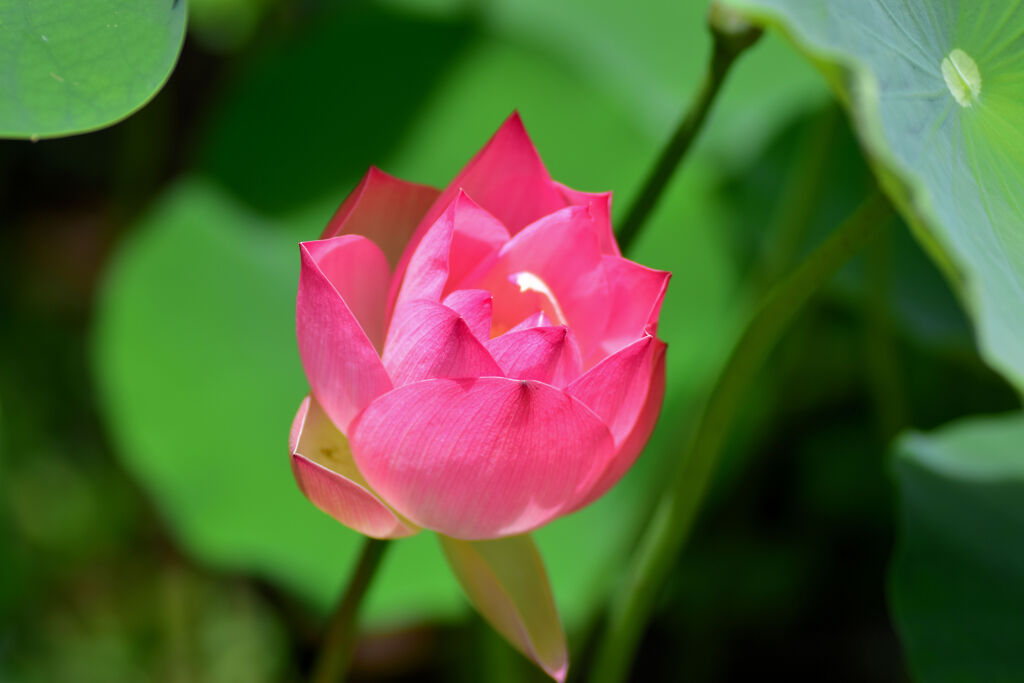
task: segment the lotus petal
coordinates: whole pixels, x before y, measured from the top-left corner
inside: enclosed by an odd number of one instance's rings
[[[582,373],[582,357],[574,336],[566,326],[550,326],[545,327],[533,327],[516,331],[510,331],[487,342],[486,347],[507,378],[537,380],[562,388]]]
[[[372,342],[383,338],[384,304],[379,289],[386,286],[387,264],[383,254],[369,239],[355,235],[300,244],[301,266],[296,308],[296,328],[301,361],[313,392],[333,422],[344,432],[353,417],[377,396],[391,389],[392,384]]]
[[[495,377],[467,379],[432,379],[402,386],[372,402],[353,424],[351,441],[355,460],[369,483],[395,510],[415,523],[454,537],[475,540],[525,533],[559,516],[593,485],[615,451],[608,429],[588,407],[556,388],[538,382]]]
[[[404,303],[396,310],[383,357],[384,366],[396,387],[420,380],[438,377],[454,377],[501,376],[501,370],[463,317],[444,305],[423,300]]]
[[[346,234],[358,234],[369,238],[382,250],[391,268],[397,265],[410,239],[425,214],[441,193],[436,188],[403,181],[372,166],[364,177],[336,211],[324,230],[321,239],[325,239]]]

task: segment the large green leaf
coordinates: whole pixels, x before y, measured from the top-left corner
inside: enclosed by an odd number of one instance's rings
[[[981,350],[988,363],[1024,389],[1024,219],[1024,5],[1014,0],[866,0],[860,3],[792,0],[728,0],[756,18],[779,26],[819,64],[849,108],[885,189],[911,223],[920,239],[960,286],[962,296],[976,323]]]
[[[1017,413],[999,417],[975,418],[929,434],[910,434],[899,443],[895,466],[900,488],[900,539],[890,572],[890,600],[911,667],[919,680],[931,682],[1018,681],[1024,677],[1024,511],[1024,415]]]
[[[43,138],[83,132],[107,126],[131,114],[151,99],[171,74],[184,39],[186,0],[0,0],[0,82],[4,83],[0,100],[0,137]]]

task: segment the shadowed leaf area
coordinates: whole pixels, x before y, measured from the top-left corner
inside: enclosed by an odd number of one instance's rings
[[[920,681],[947,683],[978,680],[1007,682],[1019,680],[1024,667],[1024,632],[1020,627],[1024,604],[1024,502],[1024,418],[1019,413],[964,421],[930,434],[913,434],[900,441],[894,468],[900,491],[900,538],[890,571],[890,600],[912,669]]]

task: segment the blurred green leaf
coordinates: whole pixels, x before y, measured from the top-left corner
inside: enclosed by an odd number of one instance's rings
[[[977,326],[981,350],[988,363],[1024,389],[1024,260],[1024,103],[1020,96],[1024,70],[1024,6],[1014,0],[981,0],[976,2],[889,0],[861,3],[798,2],[794,0],[729,0],[755,18],[780,27],[822,68],[846,103],[882,183],[926,247],[957,284]]]
[[[94,341],[94,359],[105,411],[122,459],[151,494],[181,542],[201,559],[218,566],[255,571],[278,581],[324,608],[333,603],[361,539],[313,507],[298,490],[291,475],[286,446],[289,423],[306,389],[294,341],[294,302],[298,262],[297,237],[234,204],[207,183],[195,179],[173,189],[139,227],[112,264],[99,306]],[[411,616],[451,612],[460,603],[434,540],[424,535],[399,544],[370,599],[376,617]]]
[[[184,40],[186,0],[0,0],[0,80],[5,83],[0,103],[0,136],[35,139],[84,132],[110,125],[134,112],[153,97],[170,75]]]
[[[1024,416],[1016,413],[996,417],[974,418],[928,434],[913,433],[903,438],[897,448],[895,470],[900,490],[900,537],[890,570],[890,601],[910,664],[918,680],[931,682],[988,681],[1019,681],[1024,673],[1024,630],[1020,627],[1024,608],[1024,450]]]
[[[217,52],[227,52],[236,51],[252,39],[259,22],[270,5],[270,0],[189,0],[189,27],[190,35],[200,42],[205,48]]]

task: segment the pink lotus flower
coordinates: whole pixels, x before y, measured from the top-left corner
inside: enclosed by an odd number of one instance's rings
[[[448,558],[471,600],[509,640],[561,681],[567,668],[564,640],[539,556],[526,533],[597,500],[627,472],[647,442],[661,408],[665,378],[665,344],[655,337],[659,312],[670,275],[622,258],[609,219],[611,195],[578,192],[552,181],[515,113],[444,191],[408,183],[372,168],[331,219],[320,240],[302,243],[296,329],[301,358],[312,392],[299,409],[291,433],[292,468],[300,488],[315,505],[358,532],[378,538],[397,538],[428,529],[439,533]]]

